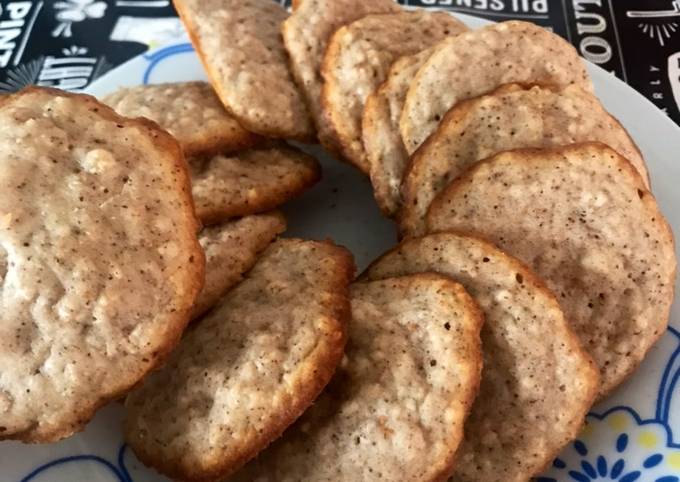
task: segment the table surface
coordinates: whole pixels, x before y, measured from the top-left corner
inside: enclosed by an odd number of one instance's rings
[[[79,91],[116,66],[148,50],[181,37],[184,31],[169,0],[0,0],[0,92],[14,91],[26,85],[35,84]],[[546,26],[570,41],[584,57],[627,82],[680,124],[680,0],[400,0],[403,5],[445,9],[479,16],[492,20],[522,19]]]

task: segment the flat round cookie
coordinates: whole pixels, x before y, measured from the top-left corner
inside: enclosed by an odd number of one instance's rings
[[[563,447],[577,436],[599,387],[597,368],[582,348],[578,338],[570,328],[554,296],[531,270],[486,241],[452,233],[439,233],[405,241],[372,264],[361,279],[375,280],[424,272],[441,273],[462,284],[483,310],[485,321],[481,334],[484,360],[480,390],[465,425],[465,435],[457,454],[455,470],[449,481],[462,482],[524,482],[541,473]]]
[[[177,141],[148,120],[122,118],[90,96],[69,94],[53,89],[31,88],[0,98],[0,259],[2,321],[0,327],[0,439],[15,439],[27,442],[54,442],[83,429],[98,408],[124,394],[161,361],[175,347],[189,319],[189,312],[203,283],[204,257],[196,236],[198,225],[194,213],[186,164]]]
[[[387,14],[368,15],[340,29],[332,36],[325,54],[321,70],[324,81],[321,96],[322,109],[332,131],[332,136],[346,158],[367,174],[369,169],[361,139],[361,119],[366,98],[377,89],[385,79],[392,63],[399,57],[416,53],[436,43],[446,37],[467,30],[463,23],[447,13],[418,10]]]
[[[599,395],[606,395],[632,373],[650,348],[666,329],[672,297],[676,263],[672,234],[653,197],[632,165],[613,150],[602,144],[588,143],[555,149],[510,151],[477,164],[454,182],[435,199],[428,213],[428,229],[436,231],[451,229],[478,233],[525,262],[543,279],[556,295],[568,320],[601,371],[602,382]]]
[[[274,239],[286,229],[286,220],[280,212],[272,212],[256,215],[251,215],[221,224],[205,228],[199,233],[199,241],[204,251],[206,260],[205,284],[193,307],[191,318],[195,319],[204,314],[218,302],[228,291],[242,279],[242,275],[252,268],[262,251],[267,248]]]
[[[212,85],[228,111],[249,131],[269,137],[309,141],[314,138],[314,128],[303,96],[296,85],[289,70],[288,59],[279,28],[288,15],[284,8],[276,2],[264,0],[174,0],[174,5],[204,66]]]
[[[339,28],[369,14],[397,12],[401,9],[393,0],[300,0],[293,3],[293,13],[283,22],[282,33],[284,44],[291,60],[291,71],[305,97],[316,126],[318,136],[323,145],[327,145],[332,139],[321,109],[321,94],[322,80],[320,72],[323,58],[331,35]]]
[[[561,89],[571,84],[580,84],[584,89],[592,91],[592,85],[583,61],[573,46],[557,35],[535,24],[519,21],[510,21],[496,24],[449,39],[439,44],[438,48],[418,72],[408,91],[400,122],[400,131],[407,151],[411,154],[434,132],[447,111],[461,101],[488,93],[506,83],[521,83],[551,85]]]
[[[416,54],[403,57],[394,62],[389,71],[385,82],[367,99],[362,116],[362,138],[375,198],[383,213],[390,217],[395,217],[401,206],[400,188],[403,175],[409,160],[409,156],[403,144],[399,130],[399,121],[408,89],[417,72],[433,52],[435,47],[431,47]]]
[[[314,158],[293,147],[282,144],[251,149],[230,155],[219,155],[204,159],[195,159],[190,162],[193,195],[198,217],[206,224],[214,224],[230,218],[267,211],[277,207],[300,194],[319,180],[321,175],[320,165]]]
[[[142,386],[129,394],[126,403],[125,438],[140,459],[170,477],[188,481],[221,480],[244,464],[275,439],[310,405],[330,379],[342,357],[350,311],[348,289],[354,271],[352,256],[348,251],[331,243],[286,239],[272,243],[242,282],[230,291],[210,313],[190,329],[165,366],[148,377]]]
[[[126,117],[145,117],[157,123],[177,139],[187,157],[232,152],[252,146],[258,141],[258,137],[245,129],[226,111],[211,86],[205,82],[187,82],[136,86],[129,88],[122,88],[103,98],[102,101],[113,108],[118,113]]]
[[[405,481],[424,482],[445,480],[452,470],[455,454],[462,436],[464,422],[477,392],[482,364],[479,334],[483,318],[477,306],[461,286],[445,277],[433,274],[409,276],[353,285],[351,291],[352,318],[349,324],[349,338],[344,359],[329,386],[310,409],[282,437],[234,477],[231,482],[372,481]]]
[[[438,128],[414,154],[404,179],[402,189],[404,204],[399,221],[402,234],[417,235],[424,233],[427,209],[436,195],[474,163],[503,151],[521,148],[549,148],[589,141],[598,141],[610,146],[633,164],[648,185],[648,175],[645,162],[639,150],[624,128],[606,111],[594,95],[577,85],[572,85],[561,91],[538,87],[526,90],[517,85],[508,85],[491,94],[459,103],[446,114]]]

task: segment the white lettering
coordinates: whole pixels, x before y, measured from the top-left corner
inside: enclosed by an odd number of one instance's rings
[[[60,79],[56,82],[44,81],[39,81],[36,83],[40,86],[51,87],[58,88],[64,90],[71,90],[82,89],[87,85],[88,81],[89,75],[86,77],[70,78],[64,79]]]
[[[603,64],[612,59],[612,49],[610,44],[604,39],[599,37],[589,36],[582,39],[580,43],[580,53],[588,60],[597,64]]]
[[[26,17],[30,10],[32,5],[31,2],[12,2],[7,5],[7,10],[9,13],[9,17],[13,20],[22,19]]]
[[[582,7],[583,4],[587,4],[594,5],[601,7],[602,5],[601,0],[573,0],[573,6],[575,10],[582,11],[584,7]]]
[[[67,64],[74,64],[72,63],[81,64],[81,63],[88,64],[94,64],[97,62],[97,58],[77,57],[62,57],[64,58],[46,57],[44,64],[44,68],[50,68]]]
[[[532,5],[533,10],[537,13],[543,14],[548,13],[548,7],[547,0],[535,0]]]
[[[0,29],[4,29],[15,28],[23,26],[24,22],[23,20],[3,20],[5,21],[0,21]]]
[[[21,29],[16,29],[4,30],[0,30],[0,49],[13,49],[16,44],[12,41],[21,35]]]
[[[86,86],[93,72],[97,59],[95,58],[69,57],[59,58],[51,57],[47,57],[43,63],[42,69],[37,80],[37,84],[43,86],[49,86],[67,90],[73,90],[80,89]]]
[[[605,19],[602,15],[596,13],[576,11],[575,16],[577,20],[577,30],[579,35],[590,34],[598,34],[604,32],[607,27],[607,23]],[[589,24],[585,23],[581,23],[581,20],[588,20],[589,18],[595,21]]]
[[[0,6],[0,15],[7,12],[8,19],[0,21],[0,68],[5,68],[9,64],[17,44],[15,40],[20,37],[22,32],[21,27],[23,27],[25,22],[24,19],[30,11],[32,3],[23,1],[25,2],[12,2],[7,4],[4,11]]]
[[[8,65],[16,45],[14,41],[21,33],[21,29],[17,29],[5,30],[0,30],[0,52],[3,52],[0,55],[0,67],[4,68]]]
[[[48,80],[52,80],[82,77],[89,77],[93,69],[89,66],[73,66],[69,67],[46,68],[42,70],[39,77],[39,81]]]
[[[528,13],[547,14],[549,11],[549,0],[511,0],[507,2],[504,0],[421,0],[421,4],[435,6],[449,6],[473,9],[478,10],[505,11],[506,7],[513,12],[522,13]],[[595,0],[580,0],[583,1],[597,1]]]

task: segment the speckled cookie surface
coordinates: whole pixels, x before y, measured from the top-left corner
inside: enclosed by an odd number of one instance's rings
[[[254,265],[260,253],[280,234],[286,229],[286,220],[280,212],[271,212],[257,215],[251,215],[235,220],[205,228],[200,232],[199,241],[204,251],[206,260],[205,284],[193,308],[191,318],[195,319],[213,307],[224,295],[227,291],[242,279],[242,275]]]
[[[342,357],[349,314],[348,286],[354,271],[352,256],[344,249],[330,243],[287,239],[272,243],[242,282],[229,292],[212,311],[189,331],[164,367],[147,378],[142,386],[129,395],[126,402],[125,437],[141,460],[173,478],[183,480],[221,480],[250,459],[273,440],[309,406],[329,380]]]
[[[103,98],[102,101],[113,108],[118,113],[126,117],[145,117],[157,123],[177,139],[187,157],[236,151],[254,145],[259,138],[245,129],[226,111],[211,86],[205,82],[190,82],[144,85],[121,89]]]
[[[293,147],[282,144],[268,147],[255,148],[230,155],[218,155],[202,159],[190,160],[192,191],[198,217],[206,224],[218,223],[229,218],[267,211],[277,207],[300,194],[319,180],[321,175],[320,165],[314,158]]]
[[[585,90],[592,90],[592,85],[582,60],[575,49],[562,38],[537,25],[519,21],[508,21],[463,34],[443,42],[418,72],[408,92],[400,122],[400,131],[407,151],[412,154],[435,130],[447,111],[461,101],[491,92],[501,85],[514,82],[521,83],[547,84],[562,88],[572,84],[580,84]]]
[[[578,435],[585,416],[598,390],[598,372],[590,357],[582,350],[578,339],[567,323],[555,297],[530,270],[489,243],[475,238],[449,233],[439,233],[406,241],[386,254],[368,268],[362,279],[374,280],[423,272],[439,272],[462,284],[484,312],[485,322],[481,332],[484,361],[480,390],[465,426],[465,436],[458,452],[454,474],[449,480],[457,482],[525,482],[542,471],[565,445]]]
[[[481,368],[480,333],[483,318],[477,306],[459,284],[439,275],[422,274],[353,285],[351,291],[352,318],[349,324],[349,338],[344,359],[334,378],[319,399],[284,436],[238,473],[232,482],[371,481],[443,481],[450,472],[456,450],[462,437],[463,424],[477,390]]]
[[[602,378],[600,396],[605,395],[623,381],[638,365],[648,350],[666,329],[672,297],[676,263],[672,234],[656,203],[633,166],[611,149],[601,144],[589,143],[551,150],[521,150],[504,153],[479,163],[442,192],[430,207],[427,220],[429,230],[453,229],[478,233],[525,262],[541,276],[556,295],[567,318],[600,369]]]
[[[447,37],[468,29],[461,22],[445,12],[429,12],[420,10],[386,14],[369,15],[341,28],[332,36],[325,54],[321,70],[324,81],[321,96],[322,108],[336,142],[345,157],[367,174],[369,170],[361,139],[361,119],[366,98],[377,89],[384,80],[392,63],[399,57],[416,53]]]
[[[150,121],[124,119],[91,97],[64,93],[58,90],[33,88],[0,98],[0,258],[2,322],[0,332],[0,437],[32,442],[53,442],[82,429],[99,406],[119,397],[159,363],[176,344],[189,318],[189,311],[203,282],[204,258],[195,234],[198,228],[192,205],[186,164],[176,141]]]
[[[403,57],[394,62],[389,71],[385,82],[372,94],[367,98],[362,117],[362,137],[375,197],[380,208],[386,216],[395,217],[401,205],[401,181],[409,160],[409,156],[403,144],[399,130],[399,122],[408,88],[416,73],[433,52],[434,46],[415,54]]]
[[[288,59],[280,32],[281,24],[289,15],[279,3],[268,0],[174,0],[175,7],[204,66],[214,88],[226,108],[248,130],[265,136],[308,141],[314,137],[314,128],[303,95],[298,89],[289,70]]]
[[[503,151],[521,148],[550,148],[588,141],[598,141],[608,145],[630,161],[638,170],[646,182],[648,175],[644,159],[626,131],[602,106],[596,96],[577,85],[558,91],[537,87],[526,90],[516,85],[503,86],[497,93],[462,102],[448,112],[433,135],[414,153],[403,184],[404,207],[400,214],[400,226],[403,234],[416,235],[424,233],[427,208],[439,192],[471,165],[478,161]]]
[[[323,57],[331,35],[339,28],[369,14],[397,12],[401,9],[393,0],[301,0],[293,4],[294,11],[283,23],[282,32],[284,43],[291,60],[291,70],[306,99],[317,128],[318,135],[323,144],[330,142],[329,128],[324,121],[321,111],[321,92],[322,80],[320,72]]]

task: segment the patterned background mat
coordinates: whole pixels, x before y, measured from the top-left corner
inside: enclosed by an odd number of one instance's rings
[[[16,1],[0,0],[0,91],[14,91],[28,84],[52,86],[70,90],[81,90],[114,67],[152,48],[184,35],[170,0],[64,0]],[[571,41],[584,57],[618,76],[638,90],[680,124],[680,0],[401,0],[401,4],[433,8],[437,7],[480,16],[491,20],[522,19],[544,25]]]

